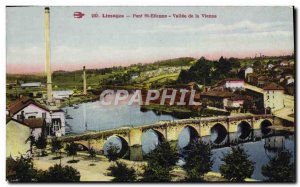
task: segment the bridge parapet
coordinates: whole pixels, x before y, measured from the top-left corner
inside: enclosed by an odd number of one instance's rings
[[[71,142],[76,142],[81,144],[87,147],[92,147],[101,151],[104,144],[110,136],[117,136],[123,138],[127,142],[129,147],[136,146],[142,146],[142,134],[151,129],[158,133],[162,135],[165,140],[170,141],[177,141],[182,130],[187,127],[194,129],[198,134],[200,136],[207,136],[211,135],[212,128],[217,124],[222,125],[226,130],[229,133],[237,132],[239,124],[243,121],[247,122],[251,127],[253,129],[257,129],[261,128],[261,124],[264,120],[268,120],[273,123],[274,115],[243,115],[241,116],[220,116],[204,118],[200,118],[186,119],[170,121],[160,121],[156,123],[146,125],[130,127],[125,127],[114,129],[94,132],[90,132],[82,134],[75,135],[65,136],[59,138],[62,142],[66,143]]]

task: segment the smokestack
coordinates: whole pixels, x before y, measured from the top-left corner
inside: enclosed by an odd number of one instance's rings
[[[87,94],[86,83],[86,77],[85,66],[83,66],[83,94],[86,95]]]
[[[47,101],[49,102],[53,102],[52,89],[51,71],[50,56],[50,12],[49,7],[45,7],[44,23],[45,45],[46,62],[45,62],[46,67],[47,85]]]

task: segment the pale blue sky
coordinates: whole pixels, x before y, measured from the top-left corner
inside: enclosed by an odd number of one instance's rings
[[[209,58],[219,58],[220,55],[241,57],[250,56],[261,53],[268,55],[290,54],[294,49],[293,42],[293,9],[289,7],[50,7],[51,21],[51,61],[53,70],[63,69],[67,70],[80,69],[84,64],[87,68],[108,67],[115,65],[124,65],[141,62],[145,63],[165,59],[185,56],[198,57],[205,56]],[[7,7],[7,73],[34,72],[44,72],[44,66],[44,7]],[[92,13],[124,14],[128,15],[152,13],[169,15],[182,13],[187,14],[217,14],[217,19],[176,19],[172,18],[162,19],[148,19],[144,18],[138,19],[129,18],[121,19],[90,18]],[[72,14],[76,11],[80,11],[86,14],[83,19],[74,19]]]

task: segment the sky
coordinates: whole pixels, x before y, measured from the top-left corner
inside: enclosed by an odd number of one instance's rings
[[[199,58],[203,56],[209,59],[217,59],[221,56],[230,57],[253,57],[260,54],[267,55],[283,55],[292,54],[294,50],[293,25],[293,9],[289,7],[50,7],[51,71],[62,70],[70,71],[80,69],[85,65],[87,69],[117,66],[125,66],[137,63],[148,63],[170,58],[187,57]],[[6,39],[7,73],[25,74],[34,73],[43,73],[45,69],[44,19],[44,7],[6,7]],[[171,16],[166,18],[133,18],[133,14],[161,14]],[[129,17],[116,19],[112,18],[101,18],[102,14],[122,14]],[[200,15],[200,18],[174,18],[172,14]],[[85,14],[82,19],[74,18],[73,13],[78,11]],[[216,15],[216,18],[202,18],[201,14]],[[99,18],[92,18],[92,14],[98,13]]]

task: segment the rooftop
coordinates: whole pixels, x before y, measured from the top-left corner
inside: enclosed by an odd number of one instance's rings
[[[273,82],[263,87],[264,90],[283,90],[285,89],[281,86]]]
[[[25,119],[24,122],[28,127],[33,128],[42,128],[45,122],[46,121],[42,118],[33,118],[31,119]]]
[[[233,93],[226,91],[207,91],[209,92],[205,92],[201,93],[201,96],[205,96],[216,97],[225,98],[229,98],[233,96]]]
[[[33,104],[47,111],[49,111],[49,109],[45,107],[40,104],[36,103],[34,100],[29,97],[25,96],[24,96],[19,99],[11,103],[8,107],[9,112],[13,115],[17,113],[24,108],[31,104]]]

